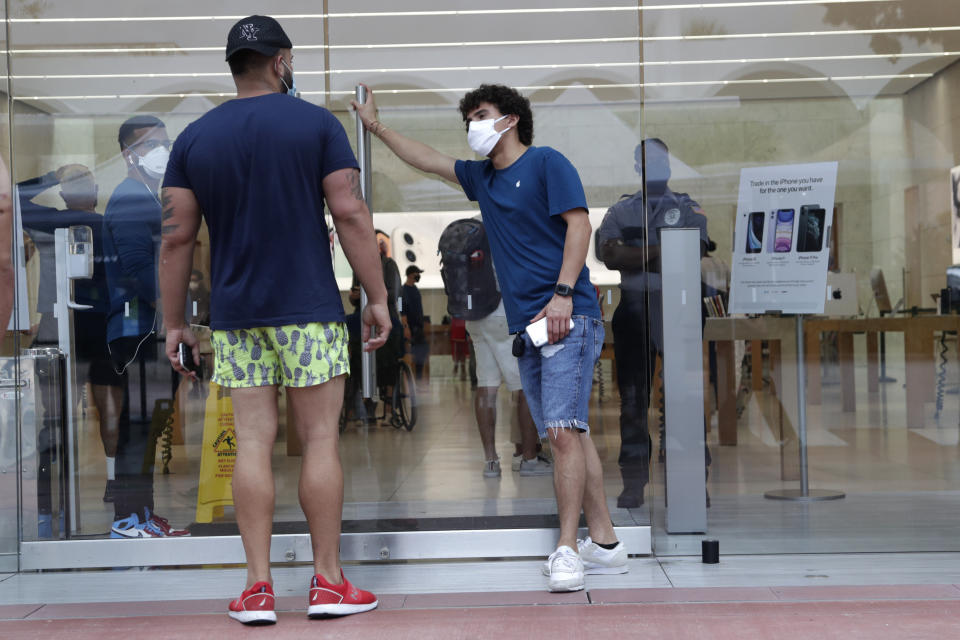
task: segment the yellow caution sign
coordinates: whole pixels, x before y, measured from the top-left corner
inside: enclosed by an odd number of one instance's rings
[[[198,523],[210,523],[215,515],[222,515],[223,507],[233,505],[232,492],[232,480],[237,451],[237,443],[234,425],[234,413],[229,389],[211,382],[205,411],[196,517]]]

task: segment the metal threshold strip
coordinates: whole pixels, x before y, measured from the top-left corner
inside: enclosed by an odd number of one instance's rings
[[[245,562],[239,535],[144,539],[106,539],[21,542],[20,571],[145,566],[183,566],[241,564]],[[545,557],[556,543],[557,532],[555,528],[454,530],[346,533],[341,537],[341,557],[344,562],[410,560],[448,560],[491,557],[504,558]],[[308,562],[313,560],[309,537],[304,533],[272,536],[271,563]],[[650,525],[615,527],[619,539],[625,543],[631,555],[650,555],[652,551]],[[583,529],[580,536],[588,535]]]

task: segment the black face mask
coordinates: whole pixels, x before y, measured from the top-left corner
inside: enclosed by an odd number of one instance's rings
[[[419,282],[421,278],[421,277],[418,273],[414,278],[414,282]]]

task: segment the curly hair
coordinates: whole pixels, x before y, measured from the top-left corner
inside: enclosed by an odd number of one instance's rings
[[[533,118],[529,100],[514,89],[503,85],[483,84],[476,89],[466,94],[460,101],[459,108],[461,114],[469,129],[468,114],[475,109],[482,103],[488,103],[496,107],[502,115],[516,115],[519,119],[516,127],[521,144],[528,146],[532,144],[533,138]]]

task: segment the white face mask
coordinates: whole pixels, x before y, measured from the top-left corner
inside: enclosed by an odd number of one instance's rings
[[[503,134],[512,127],[508,127],[502,131],[496,131],[494,127],[495,123],[508,117],[505,115],[495,119],[488,119],[469,122],[467,138],[470,148],[479,155],[486,156],[492,151]]]
[[[163,178],[169,159],[169,152],[166,147],[156,147],[145,155],[139,157],[139,164],[150,177],[155,179],[159,179]]]

